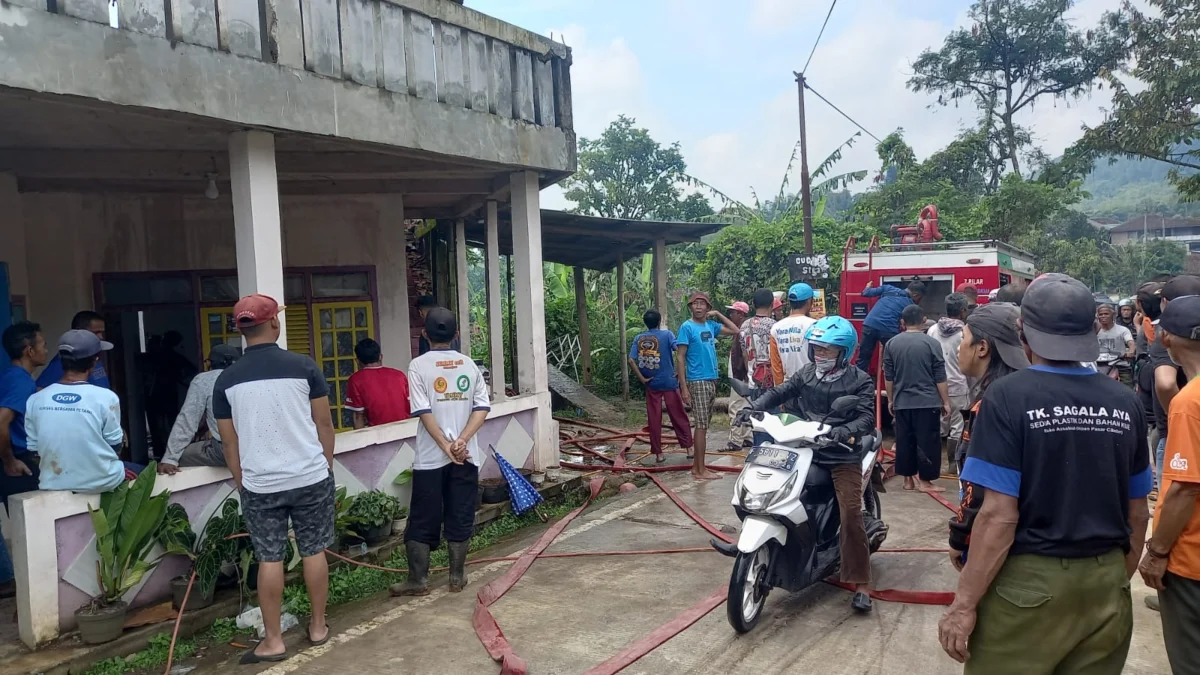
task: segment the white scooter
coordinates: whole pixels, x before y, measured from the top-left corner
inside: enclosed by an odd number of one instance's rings
[[[823,438],[833,427],[825,423],[829,417],[842,418],[853,414],[858,402],[854,396],[836,398],[830,414],[820,421],[803,420],[787,414],[779,415],[763,414],[752,422],[753,430],[767,434],[774,440],[756,446],[747,457],[744,467],[735,484],[732,504],[743,525],[736,545],[712,540],[715,549],[735,559],[728,590],[727,611],[730,623],[739,634],[748,632],[758,623],[769,591],[776,586],[795,593],[836,573],[840,565],[839,542],[840,519],[831,474],[827,469],[813,463],[815,448],[833,442]],[[883,489],[883,470],[877,461],[881,442],[878,430],[859,441],[867,449],[861,465],[864,476],[863,513],[871,553],[877,552],[889,530],[882,521],[879,494]]]

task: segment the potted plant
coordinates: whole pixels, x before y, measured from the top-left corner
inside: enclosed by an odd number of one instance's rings
[[[356,498],[348,494],[345,486],[337,486],[335,493],[335,540],[343,549],[363,543],[363,539],[359,534],[360,524],[351,512]]]
[[[203,608],[212,605],[217,579],[223,566],[237,562],[241,541],[229,537],[240,532],[242,523],[237,502],[231,498],[223,503],[221,512],[210,517],[199,536],[194,533],[186,512],[179,504],[170,504],[157,538],[168,554],[186,555],[191,561],[195,580],[185,608],[183,604],[191,574],[186,574],[171,580],[174,607],[178,610],[189,611]]]
[[[96,536],[96,546],[98,554],[97,577],[101,593],[74,612],[82,640],[88,644],[99,644],[111,641],[120,636],[125,622],[128,606],[121,598],[156,567],[162,557],[148,559],[167,511],[169,496],[167,491],[152,496],[157,466],[152,461],[134,481],[124,483],[101,496],[99,509],[88,508]]]
[[[405,531],[408,518],[408,507],[401,507],[394,518],[392,524],[392,535],[401,535]]]
[[[348,513],[360,527],[360,535],[370,545],[376,544],[386,539],[392,530],[393,522],[401,508],[399,500],[391,495],[377,490],[356,494]]]

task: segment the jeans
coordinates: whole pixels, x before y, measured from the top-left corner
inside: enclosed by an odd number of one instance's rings
[[[871,327],[863,325],[862,334],[862,342],[859,348],[857,362],[857,367],[864,372],[871,374],[869,368],[877,344],[881,347],[898,334],[897,332],[885,333]]]
[[[9,551],[2,532],[0,532],[0,584],[8,583],[14,580],[14,570]]]

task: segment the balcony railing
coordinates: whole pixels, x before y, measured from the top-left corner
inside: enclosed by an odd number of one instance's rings
[[[570,78],[571,51],[564,45],[447,0],[116,0],[115,10],[108,0],[56,0],[56,13],[181,43],[194,45],[394,92],[547,127],[573,129]],[[46,9],[47,0],[6,0],[29,8]]]

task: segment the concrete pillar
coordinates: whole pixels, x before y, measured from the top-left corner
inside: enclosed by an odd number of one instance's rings
[[[381,233],[379,237],[380,257],[388,263],[376,266],[379,322],[377,329],[377,339],[380,343],[385,363],[394,368],[406,370],[412,357],[411,350],[407,261],[407,234],[404,222],[403,198],[399,195],[389,195],[384,198],[380,216]]]
[[[629,368],[627,363],[628,345],[626,310],[624,293],[625,277],[625,259],[622,252],[618,257],[616,272],[618,323],[622,365],[621,370],[622,396],[625,401],[629,401]]]
[[[517,382],[520,393],[548,392],[548,378],[546,348],[540,210],[539,178],[535,172],[518,172],[511,175],[513,248],[517,342],[516,349],[519,367]]]
[[[13,295],[25,296],[28,305],[29,288],[25,228],[21,196],[18,190],[16,175],[9,173],[0,173],[0,241],[5,242],[0,249],[0,260],[7,264],[9,280],[9,292]]]
[[[660,328],[668,328],[669,319],[668,317],[669,311],[667,281],[667,271],[668,265],[665,240],[660,238],[655,240],[653,252],[654,268],[654,281],[655,303],[661,315]]]
[[[241,296],[258,293],[269,296],[284,304],[282,245],[274,138],[273,134],[259,131],[245,131],[232,133],[229,140],[229,155],[239,289]],[[282,328],[278,343],[286,349],[286,323],[282,314],[280,320]]]
[[[515,311],[518,390],[523,394],[531,394],[539,400],[535,416],[534,451],[535,468],[541,469],[558,464],[558,446],[552,413],[548,379],[540,211],[540,188],[537,173],[525,171],[510,174],[515,298]]]
[[[465,223],[464,219],[457,219],[455,226],[456,282],[457,300],[457,320],[460,333],[461,352],[469,357],[471,356],[471,334],[469,288],[469,273],[467,255],[468,247],[465,232]]]
[[[495,401],[503,401],[506,397],[505,383],[506,377],[504,346],[505,342],[504,334],[502,301],[503,296],[500,278],[500,263],[498,221],[498,202],[488,200],[486,211],[486,244],[485,248],[487,311],[490,363],[493,397]]]
[[[584,267],[574,267],[574,289],[576,300],[576,308],[578,320],[583,384],[591,386],[593,377],[592,367],[590,335],[588,320]]]

